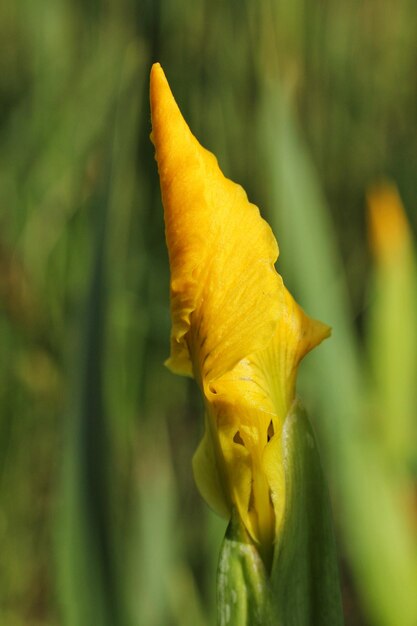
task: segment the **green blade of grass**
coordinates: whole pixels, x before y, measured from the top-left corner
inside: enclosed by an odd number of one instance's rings
[[[73,394],[73,409],[67,417],[68,422],[63,479],[59,542],[59,565],[64,623],[73,626],[88,624],[118,625],[123,623],[119,602],[118,584],[112,540],[111,489],[111,449],[106,412],[103,400],[103,381],[102,374],[106,301],[106,272],[105,263],[108,205],[110,192],[112,167],[110,150],[108,163],[104,166],[97,194],[93,196],[94,246],[91,276],[89,283],[78,368],[75,375]]]

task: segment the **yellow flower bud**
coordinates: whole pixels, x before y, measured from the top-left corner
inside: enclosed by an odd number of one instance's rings
[[[295,397],[295,383],[298,364],[305,354],[329,335],[329,327],[308,317],[289,294],[274,266],[278,256],[278,245],[268,224],[261,218],[258,208],[250,203],[243,188],[223,175],[213,154],[204,149],[190,131],[174,99],[160,64],[154,64],[151,73],[152,140],[154,144],[160,179],[171,274],[171,354],[167,364],[173,371],[196,378],[203,395],[206,414],[206,432],[193,460],[194,475],[200,491],[213,510],[227,517],[236,509],[246,529],[264,556],[270,553],[284,511],[285,485],[281,440],[283,423]]]

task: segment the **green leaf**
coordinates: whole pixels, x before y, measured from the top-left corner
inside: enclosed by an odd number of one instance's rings
[[[73,387],[72,411],[67,414],[67,427],[62,473],[60,517],[57,521],[59,542],[58,564],[63,621],[68,626],[75,626],[93,623],[108,626],[126,624],[121,601],[121,591],[117,574],[114,544],[111,496],[111,484],[112,452],[108,418],[104,401],[104,391],[102,374],[107,304],[106,293],[106,264],[108,211],[112,180],[112,152],[109,148],[109,157],[102,169],[101,179],[91,200],[94,220],[94,250],[82,329],[82,347],[79,353],[79,361]]]
[[[273,612],[277,617],[276,623],[285,626],[336,626],[343,623],[338,570],[329,498],[323,475],[314,434],[305,412],[297,401],[287,417],[284,425],[283,436],[284,459],[286,482],[286,501],[282,531],[277,539],[271,578],[271,600]]]

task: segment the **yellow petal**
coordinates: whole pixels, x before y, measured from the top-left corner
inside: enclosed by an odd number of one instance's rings
[[[189,374],[194,370],[201,380],[214,379],[231,369],[240,359],[266,345],[274,331],[280,316],[283,288],[281,279],[273,267],[278,255],[278,247],[269,225],[260,217],[258,208],[249,202],[243,188],[224,177],[214,156],[200,145],[187,126],[175,102],[161,67],[156,63],[151,71],[151,86],[152,136],[156,151],[165,214],[166,234],[171,270],[171,308],[172,320],[171,353],[168,365],[177,372]]]
[[[282,433],[277,433],[271,439],[265,447],[262,460],[262,468],[268,482],[271,495],[271,499],[274,512],[274,537],[279,536],[279,532],[282,522],[284,512],[285,498],[285,474],[283,462]]]
[[[246,447],[235,441],[230,430],[220,429],[218,432],[218,438],[224,463],[227,470],[227,483],[229,490],[231,503],[236,507],[243,522],[250,533],[256,539],[257,537],[257,529],[254,524],[248,513],[250,505],[252,478],[252,462],[250,451]]]
[[[205,433],[193,457],[193,473],[196,484],[201,494],[209,506],[219,515],[226,518],[230,518],[231,508],[230,490],[228,487],[228,480],[222,454],[219,449],[218,437],[211,432],[211,425],[206,416],[205,425]]]

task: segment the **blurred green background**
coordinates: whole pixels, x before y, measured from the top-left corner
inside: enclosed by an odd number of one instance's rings
[[[207,626],[215,623],[215,575],[218,552],[226,523],[207,510],[193,483],[190,460],[204,429],[200,400],[193,382],[173,376],[161,365],[169,352],[169,276],[157,172],[149,137],[148,79],[151,62],[160,60],[184,114],[197,138],[217,155],[224,173],[242,184],[273,226],[280,244],[279,271],[305,310],[333,326],[333,337],[306,359],[298,385],[317,432],[332,498],[339,550],[347,625],[415,626],[417,622],[417,392],[417,289],[414,241],[417,224],[417,80],[417,6],[413,0],[312,1],[246,0],[3,0],[0,10],[0,626]],[[403,227],[391,245],[392,227],[375,210],[388,254],[371,254],[367,236],[366,195],[373,184],[386,177],[396,183],[412,230]],[[386,188],[372,202],[392,205],[396,216],[402,209]]]

